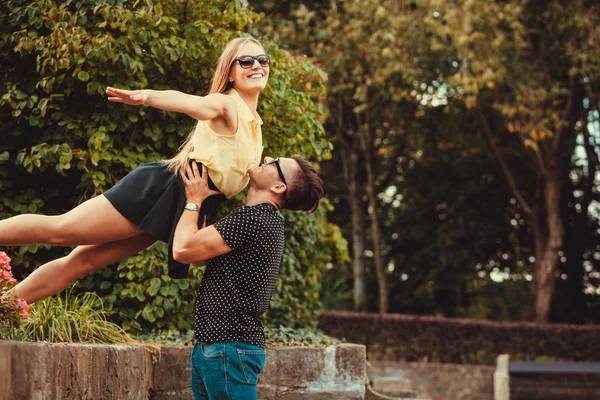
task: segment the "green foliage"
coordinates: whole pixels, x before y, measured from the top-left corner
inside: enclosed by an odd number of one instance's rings
[[[58,214],[89,198],[102,193],[127,173],[143,163],[171,157],[191,130],[193,121],[185,116],[149,108],[128,107],[107,102],[104,90],[109,85],[130,88],[172,89],[201,95],[206,93],[218,56],[227,42],[251,29],[259,17],[238,2],[207,1],[193,2],[174,0],[125,2],[112,0],[51,2],[39,0],[30,2],[8,1],[1,4],[0,72],[4,79],[0,91],[0,123],[4,127],[0,144],[0,219],[22,212]],[[136,256],[82,279],[78,288],[97,291],[103,298],[107,311],[127,328],[142,329],[176,327],[183,331],[189,330],[193,320],[193,300],[203,270],[193,267],[189,280],[173,281],[166,274],[166,245],[158,244]],[[288,155],[297,152],[317,161],[331,158],[331,147],[323,128],[324,110],[319,102],[324,95],[324,73],[303,56],[293,55],[265,39],[263,45],[274,57],[270,82],[259,104],[259,111],[265,123],[263,127],[265,154]],[[314,310],[319,304],[318,298],[307,290],[318,290],[320,272],[326,263],[345,251],[345,243],[336,229],[327,223],[323,210],[315,214],[288,217],[286,258],[283,270],[288,284],[279,286],[272,322],[314,325]],[[23,246],[12,257],[21,275],[29,268],[65,254],[64,250],[41,246]],[[223,208],[222,212],[241,204],[244,198],[242,193]]]
[[[284,260],[277,284],[277,288],[265,317],[266,325],[272,327],[281,325],[292,328],[316,328],[317,312],[321,305],[319,297],[319,292],[321,285],[321,274],[328,265],[339,263],[347,261],[346,241],[341,237],[339,229],[336,225],[328,223],[326,219],[326,210],[331,207],[325,201],[314,215],[289,211],[282,213],[286,223],[286,248],[284,252]]]
[[[306,56],[293,54],[277,47],[273,44],[265,41],[266,50],[274,57],[271,70],[270,80],[260,99],[260,107],[259,111],[264,123],[262,127],[263,133],[264,155],[275,154],[284,156],[299,153],[310,159],[323,160],[330,160],[333,146],[327,139],[322,123],[325,118],[325,111],[320,102],[325,95],[324,82],[326,78],[325,73],[309,61]]]
[[[496,161],[485,153],[465,152],[459,147],[446,147],[447,141],[452,139],[451,135],[439,134],[424,141],[422,145],[423,155],[412,167],[404,172],[404,178],[397,191],[403,195],[397,207],[387,205],[384,221],[386,235],[391,238],[388,242],[388,254],[394,265],[390,281],[392,292],[392,310],[396,312],[453,316],[482,317],[479,310],[475,312],[479,302],[486,299],[486,290],[482,285],[490,279],[488,274],[525,273],[530,264],[522,253],[526,251],[528,233],[523,219],[511,204],[510,195],[503,190],[503,183],[491,174]],[[447,128],[449,134],[456,136],[453,119],[438,115],[438,122]],[[503,310],[510,313],[514,319],[521,319],[528,309],[520,303],[521,310],[514,314],[515,306]],[[501,297],[510,293],[497,290],[498,298],[489,301],[497,301],[499,306],[511,302]],[[503,319],[506,314],[489,312],[485,315],[491,319]],[[437,146],[444,146],[443,151],[434,151]],[[529,286],[518,286],[528,292]],[[513,219],[515,227],[509,222]],[[389,196],[390,201],[396,196]]]
[[[469,281],[466,291],[470,299],[470,305],[463,310],[458,316],[480,319],[503,321],[528,320],[528,308],[523,306],[531,302],[531,283],[522,277],[515,274],[515,276],[500,282],[494,282],[490,278],[474,280]]]
[[[168,276],[166,261],[167,245],[161,242],[118,264],[107,267],[97,273],[86,276],[79,281],[78,286],[88,290],[96,290],[102,295],[105,303],[105,309],[112,314],[113,319],[126,328],[132,328],[137,331],[153,328],[163,329],[174,327],[182,331],[190,330],[193,326],[194,304],[195,295],[202,277],[203,269],[191,267],[188,279],[173,279]]]
[[[289,327],[279,326],[265,329],[268,346],[323,346],[340,343],[341,340],[326,335],[322,332],[316,329],[303,328],[295,329]],[[172,344],[193,346],[195,342],[193,331],[183,332],[173,328],[166,330],[153,330],[147,333],[136,336],[141,342],[156,344]]]
[[[172,344],[193,346],[196,342],[193,329],[185,332],[175,328],[170,328],[172,329],[158,330],[154,329],[146,333],[144,333],[136,336],[142,342],[156,344]]]
[[[72,342],[80,342],[110,344],[119,343],[132,343],[136,342],[121,327],[107,320],[108,315],[102,308],[102,300],[94,293],[75,295],[70,288],[62,296],[54,296],[33,304],[30,308],[30,317],[25,319],[8,334],[7,339],[25,341]]]
[[[390,289],[390,310],[419,313],[468,314],[522,319],[524,311],[516,307],[518,297],[528,308],[526,282],[505,281],[506,286],[489,282],[489,272],[532,277],[547,272],[549,282],[561,275],[556,287],[562,292],[554,303],[560,321],[572,321],[578,307],[581,311],[576,321],[585,321],[584,302],[591,308],[587,315],[597,320],[597,264],[595,195],[599,165],[597,161],[598,85],[600,77],[599,5],[590,1],[548,2],[447,0],[443,1],[332,0],[319,2],[250,1],[269,21],[262,28],[281,43],[311,56],[328,74],[326,105],[331,112],[325,125],[337,149],[326,168],[325,177],[336,212],[330,217],[354,243],[364,239],[369,310],[376,310],[376,289],[373,246],[368,243],[371,228],[368,220],[353,238],[352,199],[364,215],[379,215],[382,221],[381,238]],[[367,186],[364,170],[368,155],[372,156],[378,205],[367,208],[364,192],[348,196],[349,182],[357,180],[360,188]],[[337,296],[335,308],[346,308],[352,277],[345,265],[322,290]],[[546,239],[562,237],[560,219],[571,220],[585,216],[576,226],[565,226],[564,243],[558,245],[566,257],[558,257]],[[572,181],[578,188],[558,194],[543,183],[554,179],[561,184]],[[544,248],[548,248],[560,273],[538,265]],[[483,298],[486,288],[501,298],[498,302]],[[562,215],[550,222],[548,216],[556,213],[561,201]],[[352,176],[352,164],[359,164],[362,170]],[[574,155],[576,138],[580,145]]]
[[[384,279],[391,288],[392,308],[403,307],[416,292],[401,289],[402,280],[398,279],[404,266],[397,254],[404,238],[413,245],[406,246],[409,252],[418,248],[412,240],[413,232],[399,214],[406,213],[406,218],[414,222],[414,215],[421,215],[418,191],[414,199],[414,208],[398,206],[412,188],[403,182],[408,171],[422,162],[424,142],[438,140],[437,132],[428,126],[439,115],[428,111],[443,101],[441,75],[454,73],[454,68],[445,60],[449,54],[445,46],[432,46],[429,39],[431,28],[421,23],[428,15],[424,8],[406,6],[394,1],[328,1],[325,13],[322,4],[309,8],[301,5],[282,23],[279,15],[272,16],[265,30],[283,42],[315,57],[329,76],[327,106],[331,111],[326,126],[337,146],[334,162],[326,172],[326,180],[336,201],[336,213],[331,216],[354,241],[364,241],[369,257],[365,259],[366,271],[363,275],[369,284],[382,286],[382,281],[375,282],[374,260],[379,250],[384,258],[384,266],[397,265],[396,272],[383,271]],[[334,308],[348,308],[352,275],[344,265],[336,265],[328,275],[327,287],[322,291],[327,298],[327,306]],[[428,262],[410,262],[412,282],[422,280],[417,284],[424,289],[429,279],[447,266],[432,255]],[[374,233],[381,239],[382,249],[374,248],[369,216],[375,214],[383,231]],[[364,226],[352,226],[348,216],[350,212],[363,214],[352,219],[352,223],[359,219],[369,220]],[[363,172],[369,162],[374,172],[376,182],[370,182]],[[365,195],[372,190],[377,204],[366,206]],[[358,193],[347,193],[352,180],[358,181]],[[423,231],[424,241],[430,240],[436,226]],[[370,309],[376,309],[377,299],[369,292]],[[356,176],[351,172],[354,164],[359,164]],[[439,224],[436,214],[430,214],[434,224]],[[422,246],[435,247],[439,242],[433,241]],[[447,182],[441,176],[438,184],[443,185]],[[449,189],[445,186],[439,188],[439,193]],[[440,232],[439,241],[445,240]]]
[[[319,296],[323,305],[323,309],[348,310],[354,310],[353,295],[353,273],[351,267],[348,263],[336,263],[327,266],[326,270],[322,273],[322,281],[321,290]]]
[[[307,329],[308,328],[293,329],[288,327],[280,326],[277,328],[271,328],[267,329],[267,345],[270,346],[324,346],[342,343],[343,340],[328,336],[319,330]]]

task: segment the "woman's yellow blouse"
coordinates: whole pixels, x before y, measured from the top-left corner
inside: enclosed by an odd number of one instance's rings
[[[236,101],[238,112],[238,129],[235,135],[222,135],[215,132],[210,128],[207,121],[198,121],[193,138],[193,147],[188,157],[205,165],[209,175],[216,187],[228,198],[233,196],[243,190],[249,182],[248,170],[260,164],[263,149],[261,126],[263,122],[258,113],[253,113],[234,88],[226,93]]]

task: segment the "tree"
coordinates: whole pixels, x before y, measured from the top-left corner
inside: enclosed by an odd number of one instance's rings
[[[487,251],[491,259],[496,252],[524,251],[514,261],[513,269],[528,275],[527,266],[516,263],[528,259],[526,252],[533,249],[533,313],[538,321],[548,320],[557,271],[565,252],[565,191],[572,168],[569,163],[578,134],[587,135],[589,115],[598,110],[598,7],[595,2],[579,0],[570,2],[527,0],[476,2],[470,0],[386,2],[340,0],[325,2],[306,2],[293,11],[290,24],[279,23],[273,34],[281,41],[315,57],[329,75],[328,92],[329,119],[326,126],[339,150],[338,171],[342,171],[342,160],[348,160],[345,184],[348,188],[349,211],[355,220],[352,238],[356,270],[355,287],[361,286],[361,242],[364,238],[359,212],[369,211],[374,257],[398,246],[386,237],[378,251],[375,243],[383,236],[380,222],[386,207],[368,193],[381,197],[386,189],[403,185],[381,178],[373,179],[373,172],[404,174],[408,162],[421,166],[424,158],[411,157],[411,151],[418,151],[417,136],[408,133],[432,122],[424,112],[436,102],[449,113],[456,113],[469,129],[453,131],[457,138],[467,134],[486,137],[486,144],[471,140],[464,151],[486,150],[494,156],[510,194],[518,205],[497,208],[513,213],[508,219],[503,210],[497,219],[525,224],[519,232],[520,245]],[[593,208],[593,203],[582,203],[582,218],[589,223],[588,207]],[[366,193],[357,193],[352,188],[357,181],[365,184]],[[573,269],[572,276],[581,288],[581,270]],[[380,281],[380,303],[385,301],[385,291]],[[439,146],[425,150],[449,154]],[[381,265],[389,266],[390,256],[377,268],[381,277]],[[500,231],[514,238],[508,226]],[[589,250],[570,248],[570,254]],[[288,11],[276,9],[278,16]]]
[[[394,1],[330,1],[326,10],[321,3],[312,10],[302,5],[293,13],[293,22],[287,27],[279,23],[269,32],[281,40],[316,58],[328,75],[328,102],[330,113],[326,126],[338,148],[352,217],[352,230],[355,308],[364,309],[365,269],[363,254],[367,248],[365,232],[370,232],[370,250],[375,266],[379,292],[379,312],[387,313],[389,300],[388,280],[389,264],[384,251],[386,245],[382,235],[381,211],[382,205],[379,197],[387,189],[394,186],[401,170],[401,159],[408,152],[407,137],[418,134],[413,123],[417,118],[421,100],[409,95],[414,89],[414,79],[434,81],[442,64],[444,48],[432,49],[415,26],[423,10],[412,11]],[[416,67],[409,62],[410,58],[418,58],[421,64]],[[423,75],[423,67],[432,67]],[[369,223],[365,230],[367,218]]]
[[[438,37],[441,42],[455,49],[458,66],[456,74],[448,79],[449,85],[461,91],[466,105],[480,119],[481,129],[489,138],[491,146],[502,168],[511,192],[530,221],[533,233],[534,253],[535,317],[537,321],[548,321],[555,285],[557,268],[563,251],[565,230],[561,210],[561,198],[565,181],[568,177],[568,163],[575,146],[575,139],[587,125],[583,119],[583,102],[587,92],[598,83],[598,64],[589,54],[598,52],[598,7],[592,2],[582,1],[562,2],[533,1],[485,2],[456,1],[440,3],[429,2],[432,18],[438,20]],[[529,166],[523,177],[515,175],[507,158],[508,146],[529,160]]]

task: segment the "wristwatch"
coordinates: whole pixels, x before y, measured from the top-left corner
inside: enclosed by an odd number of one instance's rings
[[[185,210],[195,211],[199,212],[199,208],[198,205],[192,202],[187,202],[184,207]]]

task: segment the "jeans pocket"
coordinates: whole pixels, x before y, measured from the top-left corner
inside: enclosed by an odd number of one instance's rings
[[[195,344],[194,347],[192,349],[190,357],[190,367],[192,368],[192,372],[194,370],[195,366],[194,362],[194,358],[196,351],[197,348]]]
[[[244,350],[238,349],[237,351],[245,378],[248,383],[253,384],[257,383],[259,374],[261,373],[265,366],[266,362],[266,352],[264,349],[260,350]]]
[[[223,357],[225,352],[225,347],[224,343],[217,342],[215,343],[200,343],[200,349],[203,356],[208,359]]]

